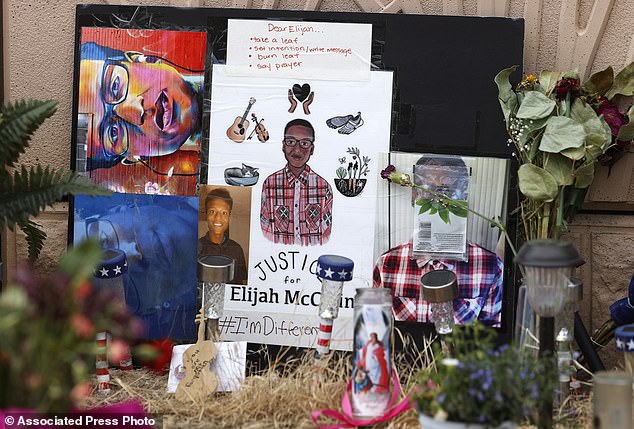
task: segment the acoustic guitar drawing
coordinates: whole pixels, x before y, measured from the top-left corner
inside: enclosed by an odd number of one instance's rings
[[[197,342],[186,350],[183,355],[183,365],[185,369],[185,377],[179,382],[175,396],[177,400],[182,401],[190,400],[195,403],[201,403],[215,392],[218,382],[215,373],[210,370],[210,366],[212,362],[216,357],[217,351],[213,341],[205,340],[205,326],[204,309],[202,306],[200,312],[196,317],[196,322],[199,323]]]
[[[243,115],[236,118],[231,126],[227,130],[227,135],[233,142],[240,143],[244,141],[246,136],[246,131],[249,126],[249,122],[246,118],[249,111],[252,105],[256,102],[255,98],[251,97],[249,101],[248,105]]]

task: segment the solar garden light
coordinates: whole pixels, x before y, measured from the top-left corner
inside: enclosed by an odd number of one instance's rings
[[[198,258],[198,289],[199,301],[204,308],[205,326],[205,340],[219,341],[220,335],[218,329],[218,322],[223,313],[225,292],[225,284],[233,279],[234,275],[234,259],[223,255],[208,255]]]
[[[334,255],[323,255],[318,258],[318,262],[316,273],[321,282],[321,290],[320,303],[318,311],[320,318],[320,328],[318,336],[315,357],[319,359],[329,354],[333,322],[338,316],[344,281],[345,282],[352,280],[354,262],[350,259],[342,256]]]
[[[125,252],[119,249],[106,249],[102,251],[100,263],[93,273],[93,285],[97,288],[104,289],[108,289],[120,296],[122,302],[125,302],[125,293],[123,281],[123,276],[127,271],[128,266]],[[110,393],[110,381],[109,364],[107,356],[108,348],[108,338],[109,334],[106,332],[98,332],[96,335],[96,344],[97,348],[96,361],[96,372],[99,392],[106,395]],[[119,365],[122,370],[133,370],[132,361],[129,348],[126,349],[124,357],[120,360]]]
[[[554,352],[555,328],[555,316],[562,311],[568,299],[568,290],[573,269],[585,262],[571,243],[558,240],[530,240],[523,244],[515,258],[514,262],[524,267],[525,276],[524,281],[527,286],[527,298],[532,309],[539,317],[539,356],[552,356]],[[544,408],[540,413],[540,428],[552,428],[552,402],[545,401]],[[551,359],[553,366],[557,364]]]
[[[454,325],[454,321],[453,300],[458,297],[458,288],[456,274],[449,270],[435,270],[424,274],[421,278],[422,293],[424,300],[431,303],[431,309],[432,317],[435,327],[437,333],[443,335],[451,333]]]

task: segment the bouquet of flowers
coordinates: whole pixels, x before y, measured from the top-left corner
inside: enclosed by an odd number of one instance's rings
[[[499,72],[495,79],[499,92],[498,96],[508,131],[508,145],[515,148],[514,155],[520,163],[518,173],[520,190],[523,195],[519,209],[526,240],[533,239],[558,238],[581,206],[588,188],[592,184],[597,163],[611,167],[629,148],[634,138],[634,109],[632,105],[632,95],[634,91],[634,62],[614,76],[612,67],[594,74],[581,85],[577,71],[563,72],[542,71],[539,76],[527,75],[514,89],[508,79],[517,67],[510,67]]]
[[[59,263],[56,272],[41,276],[31,265],[24,265],[18,268],[15,278],[0,294],[0,381],[0,409],[15,408],[25,408],[45,412],[68,412],[74,404],[91,392],[91,383],[95,370],[96,348],[96,332],[109,331],[114,338],[129,339],[141,334],[143,328],[140,321],[132,316],[125,304],[116,292],[103,288],[94,288],[91,283],[94,268],[101,258],[101,250],[96,243],[87,242],[69,250]],[[112,343],[111,350],[121,349],[122,344]]]
[[[536,421],[538,411],[544,403],[550,403],[557,382],[556,367],[544,359],[537,360],[531,355],[524,356],[517,347],[506,346],[496,349],[494,345],[495,333],[490,329],[478,324],[457,326],[447,340],[453,348],[452,358],[444,358],[442,353],[436,355],[436,370],[429,373],[421,372],[418,377],[418,381],[413,393],[413,399],[419,412],[437,420],[479,424],[489,427],[497,427],[506,422],[520,423],[526,421]]]

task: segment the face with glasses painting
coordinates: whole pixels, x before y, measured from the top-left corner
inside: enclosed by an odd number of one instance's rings
[[[287,161],[289,170],[297,177],[304,169],[314,150],[314,131],[306,125],[298,124],[286,128],[283,141],[283,152]]]
[[[159,60],[136,53],[125,53],[125,60],[104,60],[82,59],[80,63],[79,113],[92,114],[92,124],[88,133],[88,157],[110,160],[124,159],[129,162],[136,162],[137,157],[158,156],[173,153],[199,128],[200,109],[195,92],[190,84],[186,82],[178,71],[168,64],[161,64]]]

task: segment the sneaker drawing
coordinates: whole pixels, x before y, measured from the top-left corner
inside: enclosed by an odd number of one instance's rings
[[[326,123],[329,127],[334,129],[342,126],[346,124],[349,120],[353,118],[353,115],[347,115],[345,116],[336,116],[327,120]]]
[[[361,117],[361,111],[356,116],[347,121],[340,129],[339,127],[338,133],[343,134],[350,134],[365,123]]]

